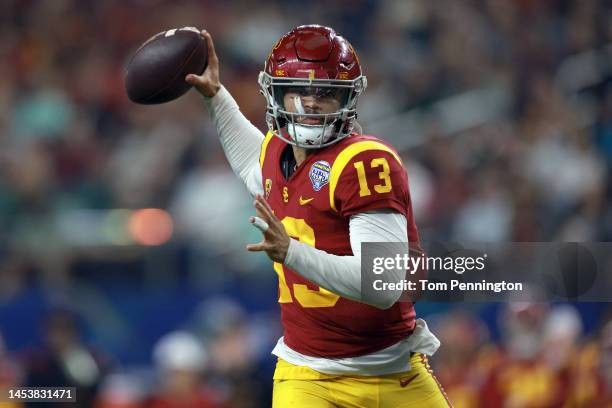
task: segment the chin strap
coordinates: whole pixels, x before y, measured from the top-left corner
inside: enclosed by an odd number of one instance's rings
[[[317,125],[288,124],[287,129],[288,133],[292,136],[293,140],[300,146],[305,147],[316,147],[325,143],[335,134],[335,130],[334,125],[321,126]]]
[[[305,125],[292,122],[294,123],[288,123],[287,128],[288,133],[292,136],[293,140],[300,146],[305,147],[313,147],[322,145],[331,139],[336,133],[334,122],[326,125]],[[293,99],[296,110],[298,114],[306,114],[305,110],[301,101],[301,97],[297,94]]]

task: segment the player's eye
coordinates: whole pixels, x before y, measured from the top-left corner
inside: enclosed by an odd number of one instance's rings
[[[300,96],[307,96],[311,95],[309,88],[305,87],[288,87],[285,92],[286,93],[296,94]]]
[[[336,89],[332,88],[314,88],[314,93],[317,98],[336,98],[337,94]]]
[[[328,99],[332,98],[336,99],[339,95],[339,90],[334,88],[324,87],[290,87],[286,89],[286,93],[293,93],[303,97],[312,96],[321,99]]]

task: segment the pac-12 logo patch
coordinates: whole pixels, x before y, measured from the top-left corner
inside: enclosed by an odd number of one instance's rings
[[[316,161],[312,166],[309,173],[309,176],[315,191],[319,191],[328,183],[330,174],[331,168],[328,162],[324,161]]]

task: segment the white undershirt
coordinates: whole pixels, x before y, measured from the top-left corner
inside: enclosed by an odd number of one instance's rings
[[[284,264],[312,282],[341,296],[383,309],[391,307],[399,298],[401,291],[379,291],[369,295],[361,293],[361,274],[360,255],[362,242],[403,242],[407,242],[407,222],[404,215],[392,210],[383,209],[354,215],[350,219],[348,228],[353,256],[333,255],[292,239]],[[240,111],[236,102],[226,88],[222,87],[214,97],[205,99],[211,118],[217,129],[224,152],[234,173],[241,178],[252,195],[263,194],[262,177],[259,161],[260,151],[264,136]],[[331,374],[348,373],[360,373],[364,375],[377,375],[403,371],[409,368],[408,354],[412,351],[433,355],[440,343],[429,331],[424,321],[419,319],[414,333],[406,339],[388,348],[368,355],[344,359],[328,359],[305,356],[287,347],[282,337],[273,351],[274,354],[293,364],[306,365],[318,371]],[[398,271],[379,275],[383,281],[396,282],[405,277]]]

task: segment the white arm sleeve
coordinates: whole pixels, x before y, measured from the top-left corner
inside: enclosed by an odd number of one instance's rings
[[[404,215],[391,210],[377,210],[370,212],[357,214],[351,217],[349,226],[350,230],[350,239],[353,256],[337,256],[315,248],[296,240],[291,239],[285,262],[287,266],[314,283],[343,297],[371,305],[381,309],[386,309],[392,306],[402,294],[402,290],[392,291],[388,290],[362,295],[361,286],[361,242],[406,242],[406,250],[408,249],[407,236],[407,221]],[[385,282],[398,282],[406,277],[399,271],[390,271],[378,276]]]
[[[240,111],[236,102],[226,88],[222,86],[213,98],[204,98],[211,118],[216,127],[223,149],[232,169],[237,176],[241,178],[252,195],[263,194],[261,169],[259,163],[260,151],[264,136]]]

